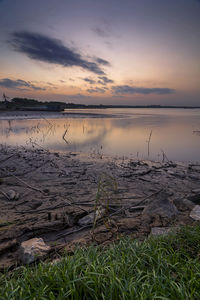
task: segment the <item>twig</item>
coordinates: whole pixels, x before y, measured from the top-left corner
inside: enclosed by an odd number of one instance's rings
[[[66,125],[68,126],[64,133],[62,138],[63,138],[64,141],[68,144],[70,143],[65,139],[65,135],[66,135],[70,126],[70,124]]]
[[[32,145],[35,145],[39,147],[43,150],[49,153],[49,150],[46,149],[37,143],[32,141],[30,141]]]
[[[27,187],[31,189],[39,192],[45,194],[45,192],[41,190],[30,185],[23,180],[19,178],[13,174],[10,175],[15,178],[20,182],[27,186]]]
[[[146,197],[144,199],[137,203],[137,205],[141,205],[144,201],[152,197],[153,196],[159,194],[162,190],[163,192],[163,188],[161,189],[158,191],[157,191]]]
[[[13,154],[6,158],[0,161],[0,165],[1,164],[6,161],[10,159],[12,157],[16,155],[16,153]]]
[[[165,157],[167,161],[170,162],[170,161],[163,150],[161,148],[162,155],[163,153],[163,158],[162,162],[164,163],[165,159]]]
[[[6,193],[1,190],[0,191],[7,199],[8,200],[10,201],[10,199],[7,195]]]
[[[80,231],[84,229],[92,227],[93,224],[89,224],[91,225],[87,225],[80,228],[66,233],[60,234],[59,233],[56,237],[58,240],[59,238],[67,236]]]
[[[53,126],[53,124],[47,120],[44,116],[40,114],[40,117],[44,119],[52,128]]]
[[[68,202],[67,203],[60,204],[56,206],[48,207],[41,209],[37,210],[33,210],[19,211],[15,211],[18,213],[22,214],[27,213],[25,214],[30,213],[36,213],[34,212],[41,213],[46,212],[48,210],[55,210],[61,208],[63,208],[67,206],[72,206],[73,208],[73,206],[78,208],[83,211],[88,213],[88,210],[86,210],[78,205]],[[66,200],[64,201],[66,202]]]
[[[20,182],[27,186],[27,187],[31,189],[39,192],[44,194],[46,193],[41,190],[37,188],[33,187],[27,183],[23,180],[19,178],[15,175],[14,174],[10,174],[10,176],[15,178]],[[4,169],[0,167],[1,170],[4,171]]]

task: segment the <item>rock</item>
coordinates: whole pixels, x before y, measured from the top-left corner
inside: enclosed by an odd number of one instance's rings
[[[195,195],[191,195],[187,197],[187,199],[198,205],[200,204],[200,193],[196,193]]]
[[[157,169],[158,168],[162,168],[162,164],[160,162],[154,161],[145,161],[143,162],[147,164],[149,168],[153,168]]]
[[[192,210],[194,208],[195,204],[191,201],[187,199],[182,199],[178,198],[173,201],[173,202],[178,210],[183,211]]]
[[[86,226],[94,223],[94,220],[96,220],[96,221],[100,219],[104,214],[105,213],[105,209],[97,209],[95,214],[95,212],[93,212],[82,218],[78,221],[78,225],[82,226]]]
[[[190,214],[190,217],[195,220],[200,221],[200,205],[196,205],[193,209]]]
[[[18,193],[13,190],[10,190],[6,193],[10,200],[18,200],[19,198],[19,193]]]
[[[20,247],[20,255],[19,260],[24,264],[29,264],[35,261],[36,259],[44,257],[50,250],[50,246],[46,245],[43,240],[42,238],[34,238],[23,242],[22,243]]]
[[[168,174],[179,178],[184,179],[186,176],[184,172],[180,172],[179,170],[179,172],[177,171],[173,172],[175,171],[168,170],[167,172]]]
[[[13,249],[18,245],[16,239],[13,239],[13,240],[3,243],[0,244],[0,255],[4,254],[2,253],[7,253],[8,251]]]
[[[200,177],[196,175],[192,174],[188,174],[188,177],[194,180],[200,180]]]
[[[151,229],[151,233],[150,234],[154,236],[166,235],[170,233],[172,233],[176,231],[176,229],[172,227],[173,228],[169,227],[154,227]]]
[[[35,209],[37,208],[43,204],[43,202],[38,200],[33,200],[27,204],[30,208]]]
[[[191,191],[193,192],[191,193],[200,194],[200,189],[195,189]]]
[[[192,166],[192,170],[198,172],[200,172],[200,166],[198,165],[194,166]]]
[[[118,226],[120,231],[129,230],[134,231],[132,230],[137,230],[140,224],[140,220],[139,219],[131,218],[122,218],[124,219],[119,219],[121,220],[117,223],[117,227]]]
[[[178,211],[175,205],[171,202],[170,202],[168,198],[169,194],[163,191],[161,191],[161,192],[156,195],[155,194],[155,199],[152,199],[152,200],[147,207],[146,206],[142,213],[142,214],[145,218],[147,216],[152,217],[159,216],[162,218],[167,218],[169,219],[178,214]]]

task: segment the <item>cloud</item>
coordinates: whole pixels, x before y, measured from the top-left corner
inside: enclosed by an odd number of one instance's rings
[[[107,31],[105,26],[104,25],[105,28],[97,26],[92,30],[98,35],[98,36],[102,38],[109,37],[110,34],[108,30]]]
[[[114,86],[112,87],[112,91],[116,94],[159,94],[161,95],[174,93],[175,91],[174,89],[166,88],[150,88],[140,87],[136,87],[125,85],[117,85],[119,86]]]
[[[100,58],[97,59],[100,60],[96,62],[92,62],[85,59],[78,53],[68,47],[64,46],[60,40],[49,37],[41,34],[28,32],[15,32],[12,34],[12,38],[9,42],[12,46],[14,50],[26,54],[30,58],[36,60],[42,61],[47,63],[56,64],[66,67],[70,67],[77,66],[90,71],[96,74],[101,75],[105,74],[103,70],[101,69],[100,65],[103,64],[102,61],[107,63],[109,63]]]
[[[78,100],[79,101],[84,100],[89,97],[91,96],[86,96],[80,93],[77,94],[73,95],[66,95],[67,99],[70,101]]]
[[[110,79],[105,76],[100,76],[97,78],[101,79],[97,82],[100,84],[106,85],[106,84],[110,83],[114,83],[114,81]]]
[[[100,58],[96,58],[95,61],[99,64],[105,65],[106,66],[110,66],[110,63],[109,62],[105,60]]]
[[[83,80],[91,84],[95,84],[96,82],[92,79],[88,78],[84,78]]]
[[[87,89],[87,92],[92,93],[105,93],[105,89],[96,87],[97,88],[92,89],[91,87],[91,89]]]
[[[31,83],[20,79],[14,80],[7,78],[5,78],[0,80],[0,86],[4,87],[5,88],[14,89],[18,89],[23,88],[37,90],[45,90],[45,88],[43,88],[36,86]]]

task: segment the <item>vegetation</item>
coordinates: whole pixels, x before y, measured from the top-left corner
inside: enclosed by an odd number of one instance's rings
[[[3,274],[0,277],[0,299],[65,299],[177,299],[200,299],[200,226],[194,227],[183,227],[177,235],[171,235],[164,237],[148,238],[143,242],[129,238],[123,238],[115,244],[107,248],[97,247],[91,246],[86,249],[77,249],[73,256],[65,256],[58,264],[53,264],[41,263],[32,267],[23,267],[11,273]]]
[[[20,98],[14,97],[16,98],[11,99],[4,94],[3,95],[3,101],[0,101],[0,111],[3,110],[35,110],[56,111],[61,111],[65,109],[96,109],[117,108],[155,108],[153,109],[160,108],[189,108],[187,109],[196,108],[200,108],[199,106],[171,106],[151,105],[134,105],[136,106],[128,105],[106,105],[100,104],[94,105],[78,104],[70,103],[55,101],[41,101],[33,99],[24,98]]]

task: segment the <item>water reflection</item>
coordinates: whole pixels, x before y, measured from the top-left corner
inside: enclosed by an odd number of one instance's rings
[[[44,147],[42,148],[58,151],[80,151],[89,153],[100,152],[103,154],[124,156],[130,155],[144,159],[148,158],[153,159],[161,159],[164,151],[169,159],[173,160],[188,161],[200,161],[200,138],[198,133],[200,132],[200,125],[199,110],[166,110],[162,109],[158,110],[130,110],[106,110],[107,117],[101,118],[93,117],[91,118],[80,115],[69,115],[65,113],[64,118],[48,119],[48,115],[38,120],[0,120],[0,143],[4,143],[12,145],[20,145],[32,147]]]

